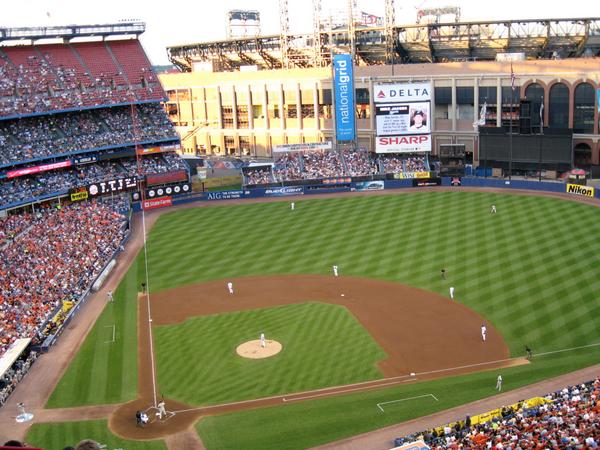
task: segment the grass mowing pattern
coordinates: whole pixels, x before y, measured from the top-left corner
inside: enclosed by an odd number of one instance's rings
[[[341,306],[319,303],[306,303],[194,318],[182,324],[156,327],[154,331],[158,364],[158,383],[162,394],[169,398],[197,405],[217,404],[352,383],[383,377],[376,365],[377,361],[385,359],[387,355],[347,309]],[[258,339],[260,332],[265,332],[267,339],[275,339],[283,345],[283,350],[275,356],[260,360],[252,360],[239,357],[235,352],[237,345],[250,340]]]
[[[600,210],[589,206],[551,198],[464,192],[422,193],[413,194],[296,201],[296,210],[292,212],[287,202],[191,209],[162,216],[151,233],[149,259],[153,287],[158,290],[213,279],[262,274],[291,273],[311,273],[330,274],[332,265],[337,263],[342,274],[391,280],[447,294],[449,286],[455,286],[457,300],[479,312],[501,330],[513,354],[522,354],[526,343],[538,351],[577,346],[600,340],[600,304],[595,300],[600,284],[597,268],[600,264],[600,242],[593,231],[598,229]],[[441,280],[440,270],[444,266],[448,271],[448,280]],[[490,204],[496,204],[499,213],[490,215]]]
[[[80,441],[86,439],[92,439],[102,444],[106,445],[107,450],[119,449],[134,450],[166,450],[167,448],[164,441],[134,441],[121,439],[113,435],[108,429],[107,421],[102,420],[60,423],[34,424],[28,432],[26,440],[30,445],[50,450],[58,450],[70,446],[74,446]]]
[[[497,394],[494,388],[497,371],[490,371],[410,385],[404,385],[378,390],[288,404],[284,406],[266,408],[203,418],[198,423],[196,427],[207,450],[243,448],[247,450],[289,450],[304,449],[426,415]],[[589,365],[589,360],[600,360],[600,347],[536,358],[532,364],[502,370],[504,381],[503,389],[510,390],[560,374],[568,367],[573,370]],[[439,403],[428,397],[384,406],[384,414],[376,407],[377,403],[429,394],[437,396]]]
[[[57,408],[95,404],[103,404],[118,403],[136,398],[137,394],[137,293],[136,264],[135,262],[114,294],[114,301],[107,305],[86,339],[82,347],[53,392],[46,406],[48,408]],[[105,343],[112,340],[112,325],[115,325],[115,343]]]

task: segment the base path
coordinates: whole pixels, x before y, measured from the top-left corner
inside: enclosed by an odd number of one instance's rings
[[[439,294],[393,282],[355,277],[338,277],[318,275],[285,275],[277,276],[244,277],[233,280],[236,288],[233,297],[226,289],[226,281],[222,280],[164,290],[151,296],[153,325],[169,325],[181,323],[192,317],[240,311],[313,301],[319,301],[344,306],[356,317],[389,356],[378,364],[384,379],[351,385],[212,406],[196,407],[166,399],[167,410],[179,412],[165,421],[155,422],[144,428],[135,427],[135,410],[144,410],[153,404],[151,371],[150,344],[148,339],[146,297],[140,295],[139,308],[138,400],[121,406],[110,418],[109,425],[114,434],[131,439],[154,439],[188,430],[199,418],[206,415],[279,404],[287,402],[376,388],[395,384],[442,377],[527,362],[509,358],[509,351],[500,333],[489,323],[487,341],[482,341],[480,328],[483,318],[472,310]],[[260,340],[254,341],[255,350],[260,349]]]

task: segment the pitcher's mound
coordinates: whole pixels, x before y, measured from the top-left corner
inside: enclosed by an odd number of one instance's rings
[[[261,347],[261,340],[252,340],[239,345],[236,349],[237,354],[245,358],[258,359],[274,356],[282,350],[282,344],[273,340],[265,340],[265,348]]]

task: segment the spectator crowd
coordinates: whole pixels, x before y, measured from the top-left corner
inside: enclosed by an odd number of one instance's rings
[[[0,250],[0,358],[16,338],[31,338],[38,342],[44,337],[42,328],[64,301],[77,302],[121,244],[126,231],[126,218],[108,204],[94,201],[70,204],[61,208],[47,208],[37,212],[35,220],[17,236],[5,244]],[[1,234],[11,233],[3,228],[9,221],[4,220],[2,224]]]
[[[87,150],[109,146],[125,145],[139,142],[178,138],[177,133],[159,104],[137,105],[133,111],[131,107],[118,107],[107,109],[59,114],[50,116],[25,118],[16,120],[0,121],[0,164],[7,164],[64,153]]]
[[[321,179],[345,176],[357,177],[364,176],[414,172],[429,172],[428,156],[424,156],[387,154],[376,156],[363,149],[355,151],[344,149],[340,151],[332,150],[328,151],[320,150],[302,153],[292,152],[283,153],[274,161],[273,176],[263,170],[246,171],[246,184],[263,184],[270,183],[273,179],[277,182],[281,182],[298,180]]]
[[[243,172],[246,178],[244,183],[250,185],[259,184],[268,184],[273,182],[273,178],[271,175],[271,168],[259,168],[249,168]]]
[[[33,351],[29,351],[20,357],[4,374],[0,379],[0,407],[4,404],[17,385],[28,371],[31,365],[37,358],[37,352]]]
[[[535,402],[532,407],[528,402],[520,402],[514,407],[503,407],[499,416],[485,423],[471,424],[471,418],[436,429],[427,431],[396,439],[395,444],[399,445],[421,439],[433,449],[509,449],[514,450],[559,448],[568,449],[594,449],[600,446],[600,378],[590,382],[565,388],[547,395],[543,402]]]

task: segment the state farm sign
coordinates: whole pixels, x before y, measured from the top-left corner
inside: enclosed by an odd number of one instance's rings
[[[431,151],[431,135],[408,135],[406,136],[382,136],[376,138],[376,153],[407,153]]]

